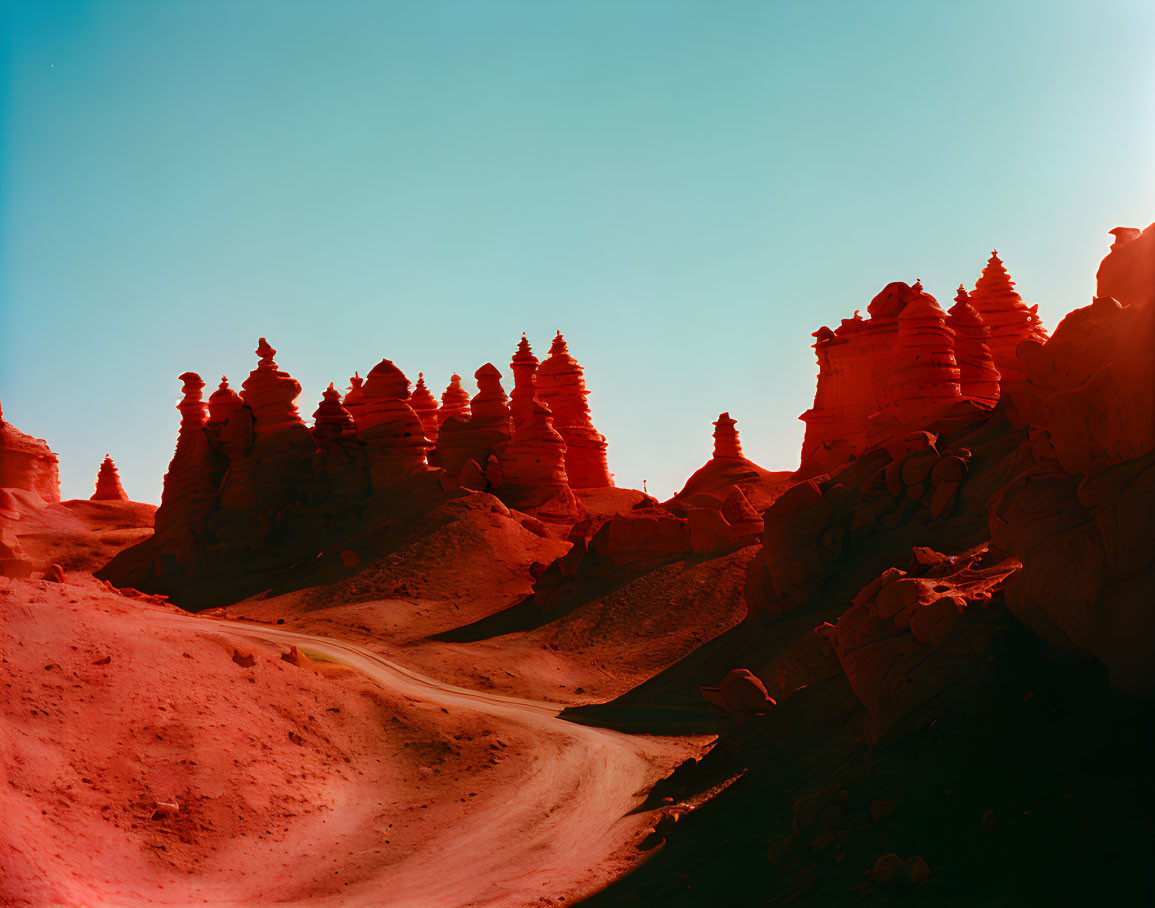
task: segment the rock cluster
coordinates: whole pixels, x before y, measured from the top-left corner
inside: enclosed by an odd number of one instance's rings
[[[406,375],[390,360],[382,360],[363,379],[355,372],[344,400],[332,384],[324,391],[309,428],[296,411],[301,386],[275,363],[276,350],[262,337],[257,347],[258,363],[236,395],[224,377],[206,406],[200,376],[185,372],[178,444],[166,478],[154,539],[123,553],[106,568],[105,577],[146,590],[166,587],[161,575],[188,577],[199,566],[260,555],[271,565],[304,557],[327,537],[366,519],[388,522],[405,513],[416,514],[464,491],[492,492],[513,506],[552,520],[573,523],[585,512],[573,492],[566,467],[573,461],[593,485],[609,485],[608,474],[595,482],[597,462],[604,468],[605,441],[591,427],[581,371],[557,338],[549,394],[579,445],[576,461],[537,382],[537,361],[524,337],[514,358],[515,390],[512,409],[495,366],[487,363],[474,373],[479,390],[471,402],[455,374],[439,405],[420,375],[413,393]]]
[[[920,284],[889,283],[870,303],[866,320],[856,313],[833,330],[825,326],[814,334],[819,370],[814,406],[799,417],[807,424],[801,460],[812,475],[828,471],[861,454],[867,448],[914,429],[929,429],[939,418],[967,406],[985,411],[997,402],[1002,386],[1023,379],[1025,367],[1018,348],[1022,341],[1037,343],[1047,339],[1034,307],[1026,307],[997,256],[992,256],[972,295],[961,294],[948,317]]]

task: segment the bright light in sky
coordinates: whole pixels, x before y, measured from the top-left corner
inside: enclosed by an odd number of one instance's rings
[[[64,497],[88,497],[103,453],[111,451],[132,498],[157,501],[178,428],[179,373],[197,370],[213,388],[222,373],[237,387],[254,365],[257,336],[268,336],[281,367],[301,381],[306,418],[326,387],[387,357],[440,393],[454,370],[467,377],[489,360],[510,380],[508,361],[523,330],[541,357],[559,327],[585,369],[595,424],[606,436],[617,482],[668,496],[710,455],[712,422],[723,409],[736,417],[746,454],[770,469],[795,468],[815,374],[811,331],[851,315],[889,281],[918,279],[947,304],[961,281],[971,287],[993,247],[1050,330],[1069,309],[1087,303],[1112,226],[1145,226],[1155,218],[1155,4],[1144,2],[642,2],[181,2],[5,2],[0,8],[0,402],[14,426],[46,439],[60,456]]]

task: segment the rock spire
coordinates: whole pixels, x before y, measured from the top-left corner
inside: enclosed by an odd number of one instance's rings
[[[117,469],[110,455],[106,455],[100,466],[97,476],[94,493],[89,500],[129,500],[125,492],[120,481]]]
[[[1025,364],[1017,355],[1018,344],[1027,339],[1045,342],[1047,336],[1037,315],[1037,307],[1028,307],[1014,288],[1014,284],[996,250],[991,255],[970,296],[970,303],[977,311],[990,330],[989,345],[995,366],[1001,375],[1003,382],[1019,382],[1026,378]]]
[[[614,486],[606,461],[606,439],[594,429],[591,420],[582,368],[569,353],[565,340],[559,330],[552,344],[550,354],[541,364],[536,373],[537,398],[550,409],[554,425],[567,445],[565,466],[571,487],[575,489],[602,488]]]

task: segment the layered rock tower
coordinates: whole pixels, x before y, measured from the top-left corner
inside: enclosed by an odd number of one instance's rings
[[[982,404],[994,406],[1000,395],[1000,374],[994,364],[989,344],[990,328],[970,303],[964,287],[960,284],[955,304],[949,311],[948,323],[955,335],[955,353],[960,373],[960,389],[963,396]]]
[[[1027,338],[1042,344],[1048,338],[1037,315],[1037,307],[1028,307],[1014,288],[1014,284],[996,250],[991,255],[970,296],[970,302],[990,329],[989,343],[995,366],[1002,377],[1003,383],[1023,381],[1026,377],[1025,363],[1017,354],[1018,345]]]
[[[961,401],[986,409],[996,403],[1008,384],[1023,380],[1026,366],[1017,349],[1023,341],[1045,342],[1046,336],[1034,308],[1024,305],[997,254],[993,254],[969,299],[960,296],[948,317],[920,284],[890,283],[868,305],[868,319],[856,313],[833,330],[825,326],[814,333],[819,372],[814,405],[800,417],[807,425],[801,460],[819,471],[847,461],[896,434],[925,427],[945,409]],[[901,316],[913,305],[904,330]]]
[[[95,486],[95,490],[90,500],[106,501],[111,500],[129,500],[121,484],[117,469],[110,455],[107,453],[99,468]]]
[[[570,355],[564,338],[559,330],[552,344],[550,354],[538,367],[535,378],[538,399],[550,409],[555,427],[567,445],[565,467],[570,486],[575,489],[587,489],[613,487],[613,480],[606,461],[606,440],[592,425],[582,367]]]

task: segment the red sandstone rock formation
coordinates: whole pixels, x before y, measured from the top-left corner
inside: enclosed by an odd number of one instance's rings
[[[297,411],[295,401],[301,390],[300,385],[287,373],[280,371],[273,358],[277,351],[262,337],[255,352],[260,358],[258,365],[250,374],[242,385],[241,400],[253,411],[257,444],[282,432],[303,426]]]
[[[611,487],[613,482],[606,460],[606,440],[592,427],[582,369],[569,353],[564,339],[559,331],[552,344],[550,354],[537,370],[536,379],[538,398],[552,413],[555,427],[566,442],[566,470],[572,488],[579,489]]]
[[[439,406],[437,400],[428,389],[423,378],[423,373],[419,372],[419,376],[410,399],[410,405],[417,414],[421,422],[424,433],[431,445],[435,445],[438,437],[440,421],[439,416]]]
[[[441,401],[441,408],[439,412],[439,425],[444,425],[446,421],[452,418],[459,418],[468,419],[470,415],[470,400],[469,395],[461,385],[461,375],[453,374],[450,383],[442,394]]]
[[[571,519],[577,516],[579,509],[569,485],[565,470],[566,445],[562,437],[553,427],[550,411],[537,400],[530,398],[530,413],[516,428],[512,439],[500,452],[499,458],[503,481],[499,495],[508,505],[521,509],[546,509],[551,516]]]
[[[715,460],[724,459],[744,459],[736,428],[736,421],[731,418],[728,412],[722,412],[715,423],[713,456]]]
[[[27,435],[5,421],[0,409],[0,488],[12,488],[35,492],[47,503],[60,502],[58,465],[57,458],[44,440]]]
[[[1130,306],[1104,296],[1068,315],[1045,344],[1025,348],[1029,381],[1011,389],[1014,421],[1025,428],[1030,443],[1023,452],[1027,467],[991,502],[991,540],[1016,555],[1025,567],[1008,586],[1007,601],[1013,613],[1052,645],[1096,657],[1109,669],[1114,687],[1139,692],[1155,691],[1155,669],[1149,657],[1155,645],[1155,613],[1150,606],[1150,591],[1155,581],[1155,555],[1149,542],[1154,530],[1151,503],[1155,496],[1155,302],[1142,294],[1146,276],[1155,273],[1155,228],[1148,228],[1142,237],[1117,242],[1099,270],[1103,284],[1132,294]],[[1130,248],[1145,254],[1122,256]]]
[[[208,424],[218,424],[226,422],[232,415],[244,405],[239,395],[229,387],[227,377],[222,376],[219,388],[210,395],[208,403]]]
[[[206,415],[203,394],[204,383],[196,373],[186,372],[181,375],[183,397],[177,406],[182,414],[176,449],[164,480],[161,504],[155,515],[155,539],[159,542],[174,541],[174,553],[179,564],[195,563],[196,551],[189,530],[201,522],[214,506],[221,477],[221,470],[214,458],[205,429]]]
[[[95,486],[95,490],[90,500],[129,500],[121,484],[117,470],[109,454],[107,454],[100,466]]]
[[[1017,292],[996,250],[991,256],[980,277],[970,298],[970,302],[990,329],[989,345],[995,365],[1001,376],[1003,384],[1020,381],[1026,378],[1025,365],[1017,354],[1018,344],[1028,339],[1043,343],[1047,336],[1037,315],[1037,307],[1027,307]]]
[[[910,424],[924,424],[943,408],[960,401],[960,371],[954,355],[954,335],[946,323],[946,315],[932,296],[924,292],[919,282],[911,288],[915,295],[906,303],[899,316],[899,327],[893,368],[887,386],[887,408],[899,422]]]
[[[251,471],[252,487],[258,510],[267,515],[278,511],[292,498],[293,490],[308,474],[316,445],[311,433],[300,418],[294,401],[301,391],[300,384],[287,373],[280,370],[273,359],[276,351],[261,337],[256,352],[261,360],[242,385],[241,399],[253,414],[251,464],[243,464],[231,473],[238,474]],[[231,475],[230,480],[241,480],[241,475]],[[246,493],[239,497],[247,504],[247,480]]]
[[[991,638],[990,626],[1000,618],[1001,607],[991,607],[992,598],[1020,565],[1014,558],[988,558],[985,547],[959,556],[946,556],[924,548],[914,549],[910,572],[891,568],[859,592],[852,605],[833,625],[827,623],[817,630],[831,642],[854,692],[871,716],[870,736],[876,742],[914,729],[941,712],[944,699],[965,695],[967,684],[981,679]]]
[[[429,445],[423,431],[420,419],[409,404],[409,381],[390,360],[382,360],[368,375],[363,389],[365,401],[363,417],[358,426],[360,438],[369,446],[370,472],[374,490],[380,490],[392,486],[404,479],[422,471],[426,465],[426,451]]]
[[[955,354],[960,374],[960,389],[963,396],[985,406],[995,406],[1000,396],[1000,375],[994,364],[989,344],[990,329],[970,303],[964,287],[960,284],[955,305],[949,311],[948,323],[955,336]]]
[[[356,371],[350,380],[350,387],[343,400],[343,405],[358,425],[363,415],[364,405],[363,380]]]
[[[535,378],[539,362],[532,350],[524,332],[510,364],[514,377],[514,386],[510,398],[510,410],[515,430],[520,425],[534,418]]]
[[[1097,272],[1097,296],[1113,298],[1127,306],[1139,304],[1155,304],[1155,223],[1141,231],[1137,228],[1116,228],[1110,232],[1116,237],[1108,255],[1103,260]]]
[[[314,421],[313,436],[320,444],[345,436],[355,434],[356,429],[352,416],[342,404],[340,394],[334,387],[332,382],[325,391],[317,409],[313,414]]]
[[[460,474],[471,459],[477,469],[470,472],[484,474],[492,456],[498,453],[511,438],[510,417],[506,394],[501,384],[501,374],[490,362],[477,369],[475,374],[478,390],[471,403],[471,413],[468,421],[459,417],[443,422],[436,450],[436,459],[440,466],[454,474]],[[477,482],[470,480],[469,488],[476,488]]]
[[[919,293],[904,282],[891,282],[868,305],[868,319],[862,319],[856,311],[852,319],[844,319],[837,329],[822,328],[814,334],[819,373],[813,407],[800,417],[806,424],[801,463],[821,461],[818,473],[841,464],[866,448],[866,425],[868,418],[882,410],[887,402],[887,389],[895,358],[899,313]]]
[[[685,508],[711,507],[716,511],[732,492],[740,489],[744,500],[757,511],[764,510],[773,502],[790,473],[785,472],[775,473],[766,470],[743,456],[735,421],[726,413],[721,413],[715,425],[713,458],[693,474],[682,489],[665,506],[680,514]],[[705,518],[698,517],[699,524]]]

